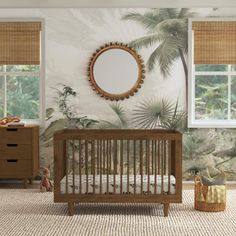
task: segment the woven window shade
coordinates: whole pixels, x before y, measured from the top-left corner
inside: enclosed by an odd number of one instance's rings
[[[194,64],[236,64],[236,21],[195,21],[197,22],[192,22],[192,26],[194,37]]]
[[[0,22],[0,64],[7,65],[33,65],[40,64],[40,40],[41,22]]]

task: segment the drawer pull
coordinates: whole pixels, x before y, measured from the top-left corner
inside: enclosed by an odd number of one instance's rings
[[[18,131],[18,129],[16,128],[8,128],[5,130],[10,131]]]
[[[17,147],[19,145],[17,144],[7,144],[7,147]]]
[[[15,163],[19,161],[16,159],[10,159],[6,161],[9,162],[14,162]]]

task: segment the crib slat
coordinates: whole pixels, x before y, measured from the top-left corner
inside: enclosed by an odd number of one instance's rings
[[[148,181],[148,185],[147,190],[149,195],[150,189],[150,179],[149,166],[150,162],[149,151],[149,140],[146,140],[146,156],[147,164],[146,162],[147,169]]]
[[[161,152],[162,156],[161,154],[161,194],[164,194],[164,157],[165,153],[164,152],[164,148],[165,144],[163,139],[161,142],[162,142],[161,148],[162,147]]]
[[[130,182],[129,177],[129,172],[130,168],[129,161],[130,152],[129,145],[129,140],[127,140],[127,191],[128,195],[130,191],[129,190],[129,186]]]
[[[89,141],[85,140],[85,165],[86,179],[86,192],[88,195],[88,142]]]
[[[113,174],[114,178],[113,183],[114,184],[113,191],[114,195],[116,192],[116,180],[117,166],[117,140],[114,140],[114,176]]]
[[[154,175],[154,140],[151,141],[152,145],[152,169],[151,174]]]
[[[80,185],[79,183],[80,189],[80,194],[82,194],[82,151],[81,140],[79,140],[79,179]]]
[[[161,142],[162,141],[158,140],[158,175],[160,175],[161,163]]]
[[[75,194],[75,140],[73,140],[72,145],[72,164],[73,178],[73,194]]]
[[[145,152],[146,152],[145,157],[146,160],[145,160],[146,161],[146,165],[145,165],[145,174],[147,175],[147,170],[148,170],[148,160],[147,159],[149,159],[147,158],[147,139],[144,144],[145,145]],[[146,145],[145,144],[146,144]]]
[[[99,187],[100,191],[100,194],[102,194],[102,140],[99,140],[99,164],[100,168],[99,172],[100,176],[100,189]]]
[[[109,194],[109,144],[107,139],[106,142],[106,160],[107,158],[106,164],[107,178],[107,194]]]
[[[156,182],[157,174],[157,159],[159,159],[159,156],[156,155],[158,155],[157,152],[157,140],[155,140],[154,142],[155,152],[154,150],[155,156],[155,173],[154,178],[155,176],[154,185],[154,194],[157,194],[157,190],[156,192],[157,188],[157,180]]]
[[[103,164],[102,173],[105,174],[106,165],[104,164],[106,164],[105,160],[106,156],[105,153],[106,149],[105,151],[106,145],[105,144],[105,140],[102,141],[103,145]]]
[[[93,194],[95,194],[95,142],[93,139],[91,146],[92,144],[91,149],[91,173],[93,177]]]
[[[99,149],[100,151],[99,146],[99,140],[96,140],[97,148],[96,147],[97,151],[97,156],[96,154],[97,158],[96,157],[97,165],[97,175],[99,175],[99,169],[100,171],[99,162]]]
[[[109,140],[109,175],[111,175],[112,159],[112,149],[111,140]]]
[[[120,194],[124,193],[123,192],[123,140],[121,140],[120,143]]]
[[[140,140],[140,168],[141,182],[141,194],[143,194],[143,160],[142,162],[143,156],[142,158],[143,153],[142,140]]]
[[[167,164],[167,152],[166,154],[167,149],[166,151],[167,146],[165,145],[167,145],[167,141],[166,140],[162,141],[164,142],[164,175],[166,175],[167,170],[166,172]]]
[[[136,140],[133,140],[133,151],[134,155],[133,153],[134,159],[134,194],[136,194]]]
[[[169,140],[168,141],[168,192],[170,195],[170,182],[171,168],[171,142],[173,141]]]

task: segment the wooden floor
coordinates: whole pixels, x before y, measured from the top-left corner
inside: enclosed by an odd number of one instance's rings
[[[23,181],[5,180],[0,180],[0,188],[3,189],[5,188],[6,189],[10,188],[15,189],[19,188],[24,188],[24,186]],[[183,185],[183,189],[186,190],[190,190],[194,188],[194,183],[192,182],[184,182]],[[39,181],[33,181],[33,183],[32,184],[28,184],[28,188],[31,189],[39,189]],[[236,189],[236,184],[235,182],[233,183],[227,183],[227,189]]]

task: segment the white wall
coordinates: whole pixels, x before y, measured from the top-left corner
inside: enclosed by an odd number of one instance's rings
[[[236,0],[0,0],[0,8],[8,7],[17,8],[28,8],[41,7],[39,8],[46,7],[107,7],[105,8],[114,7],[155,7],[159,8],[168,7],[216,7],[214,8],[221,7],[236,7]]]

